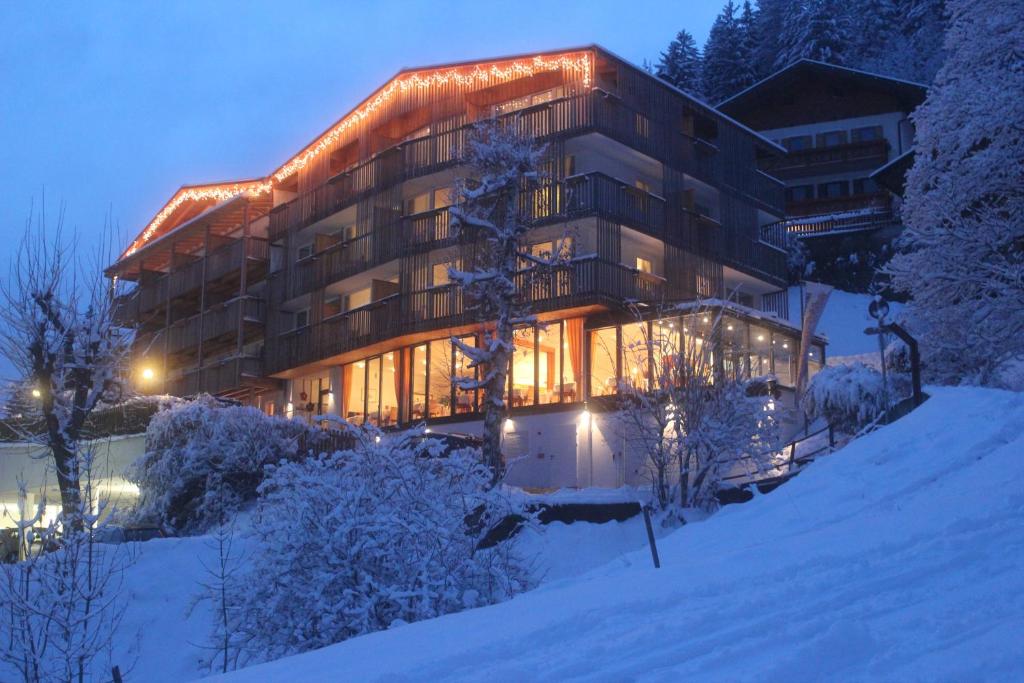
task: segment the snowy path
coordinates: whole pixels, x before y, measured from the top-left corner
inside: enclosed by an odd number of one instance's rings
[[[308,654],[237,672],[223,680],[244,681],[343,680],[452,680],[485,681],[627,680],[674,681],[690,674],[705,680],[1003,680],[1024,678],[1024,408],[1024,395],[971,389],[941,389],[921,410],[821,461],[775,493],[726,509],[706,523],[691,525],[662,540],[663,570],[653,570],[645,548],[584,576],[557,581],[507,603],[373,634]]]

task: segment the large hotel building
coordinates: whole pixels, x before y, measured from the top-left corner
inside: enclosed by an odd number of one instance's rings
[[[630,453],[607,413],[622,382],[643,382],[646,369],[621,350],[654,326],[669,326],[700,344],[709,309],[637,322],[626,300],[664,312],[666,303],[706,302],[727,321],[711,342],[720,371],[748,376],[775,375],[781,388],[792,387],[801,352],[813,368],[824,359],[821,339],[800,349],[799,311],[789,312],[785,251],[762,228],[783,218],[786,187],[763,170],[786,149],[597,46],[572,50],[402,71],[269,175],[255,179],[181,187],[108,270],[108,275],[136,285],[118,300],[117,314],[136,329],[135,362],[156,372],[155,390],[183,396],[204,392],[238,399],[272,413],[313,421],[328,414],[387,427],[426,422],[433,431],[479,431],[478,395],[454,389],[450,378],[465,372],[466,361],[452,348],[452,335],[475,341],[485,324],[465,308],[461,290],[448,282],[448,265],[458,265],[459,244],[449,228],[449,195],[468,132],[481,119],[507,119],[546,146],[546,181],[535,197],[529,248],[542,253],[569,229],[573,236],[570,260],[544,279],[531,278],[522,295],[533,303],[539,322],[518,332],[509,388],[505,456],[515,460],[508,481],[530,487],[622,485],[642,479],[642,454]]]

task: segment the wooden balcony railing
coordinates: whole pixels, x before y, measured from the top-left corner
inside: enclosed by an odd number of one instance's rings
[[[232,391],[260,378],[264,374],[259,358],[247,357],[235,357],[199,368],[189,370],[168,382],[167,391],[170,395],[189,396],[201,393],[220,394]]]
[[[319,323],[266,340],[266,372],[270,374],[312,363],[375,343],[407,334],[471,324],[477,321],[477,313],[467,308],[466,295],[461,287],[449,285],[386,298],[355,310],[326,319]],[[665,294],[664,281],[627,267],[590,257],[575,260],[541,274],[536,271],[523,271],[518,277],[519,290],[537,311],[552,310],[596,303],[618,305],[627,300],[657,301]]]
[[[717,184],[721,176],[721,159],[717,147],[709,141],[683,134],[678,128],[647,118],[643,114],[624,105],[618,98],[599,91],[563,98],[512,113],[498,119],[516,127],[522,133],[542,141],[553,136],[578,135],[590,132],[598,132],[712,184]],[[453,166],[463,154],[470,125],[455,130],[404,142],[379,154],[333,178],[323,185],[273,209],[270,215],[269,236],[272,242],[283,238],[288,232],[302,229],[339,211],[371,193],[380,191],[397,183]],[[781,208],[783,188],[777,180],[752,167],[741,173],[745,192],[765,203]]]
[[[803,150],[792,151],[784,157],[765,162],[764,169],[775,175],[787,178],[821,174],[864,168],[875,168],[885,163],[888,158],[888,142],[884,139],[861,142],[855,142],[828,147],[816,147]]]
[[[211,251],[208,256],[198,258],[163,275],[148,283],[139,284],[139,296],[138,313],[147,313],[161,306],[168,300],[194,292],[201,288],[204,278],[204,260],[206,264],[205,281],[210,284],[252,262],[267,262],[269,258],[269,242],[265,239],[251,237],[245,240],[235,240]]]
[[[897,225],[899,221],[889,207],[869,207],[850,211],[806,216],[799,216],[766,225],[761,230],[761,237],[763,241],[774,243],[779,242],[784,243],[787,236],[810,237],[844,233],[876,230]]]
[[[168,328],[167,352],[173,354],[196,348],[201,338],[205,342],[227,335],[235,335],[242,324],[261,325],[264,321],[263,306],[261,301],[254,297],[241,297],[212,308],[201,315],[192,316]]]

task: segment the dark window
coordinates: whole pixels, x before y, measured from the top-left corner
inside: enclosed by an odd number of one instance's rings
[[[870,178],[861,178],[853,180],[853,194],[872,194],[877,193],[879,189],[875,181]]]
[[[844,197],[849,195],[849,183],[846,181],[835,181],[833,182],[818,184],[818,198],[835,198]]]
[[[831,147],[841,145],[846,142],[846,135],[845,131],[830,131],[818,135],[818,145],[821,147]]]
[[[798,151],[808,149],[812,147],[812,136],[808,135],[801,136],[796,136],[783,139],[782,144],[790,151]]]
[[[864,142],[878,140],[882,139],[882,126],[870,126],[853,129],[851,132],[851,142]]]
[[[800,185],[786,188],[786,200],[790,202],[795,202],[813,199],[814,195],[814,189],[813,185]]]

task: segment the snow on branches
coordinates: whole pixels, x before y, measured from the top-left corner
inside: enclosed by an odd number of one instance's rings
[[[286,462],[271,468],[270,477],[261,485],[255,527],[257,546],[252,555],[252,575],[243,578],[247,586],[241,627],[247,642],[244,661],[265,660],[322,647],[351,637],[506,599],[528,587],[528,569],[515,554],[512,540],[484,549],[479,543],[494,525],[514,511],[500,489],[491,487],[491,473],[468,448],[445,454],[442,445],[418,430],[358,439],[356,448],[299,462]]]

